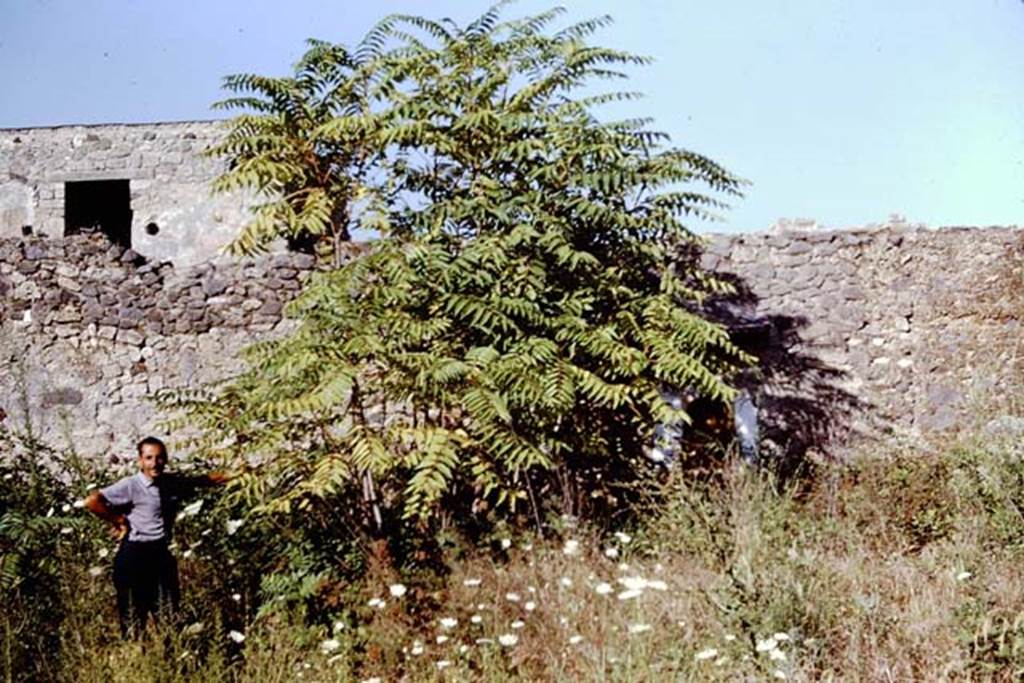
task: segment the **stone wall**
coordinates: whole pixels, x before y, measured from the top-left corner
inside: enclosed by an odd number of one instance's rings
[[[222,134],[221,124],[212,122],[77,126],[21,129],[0,129],[0,238],[19,238],[27,227],[36,235],[64,237],[68,182],[126,180],[130,187],[130,247],[154,260],[169,260],[182,267],[211,259],[235,234],[249,214],[250,197],[242,194],[211,196],[208,183],[222,171],[221,162],[203,156],[202,152]]]
[[[1011,228],[946,228],[937,230],[887,227],[875,229],[713,237],[703,262],[737,284],[738,294],[717,306],[722,317],[737,329],[744,345],[759,357],[759,369],[747,380],[775,421],[783,423],[782,438],[822,443],[855,432],[867,434],[894,432],[911,436],[973,427],[983,407],[1003,404],[1024,379],[1022,321],[1024,310],[1024,231]]]
[[[974,425],[979,402],[1011,396],[1021,380],[1024,231],[1003,228],[887,229],[716,236],[704,254],[705,263],[735,285],[737,294],[713,303],[711,310],[733,329],[737,341],[757,358],[756,367],[741,379],[763,410],[766,436],[781,450],[829,449],[855,435],[945,433]],[[202,263],[185,269],[146,259],[97,237],[0,241],[0,407],[16,425],[28,414],[52,441],[71,436],[83,453],[128,452],[136,438],[155,430],[159,417],[147,397],[164,386],[199,386],[238,368],[238,351],[249,342],[282,332],[281,306],[297,292],[313,265],[309,257],[288,253],[255,261]]]
[[[283,305],[297,293],[313,265],[312,256],[282,253],[259,260],[207,263],[181,270],[166,262],[152,262],[94,235],[62,239],[0,240],[0,409],[16,426],[24,425],[26,416],[50,441],[72,438],[83,453],[126,452],[134,441],[155,429],[159,417],[147,397],[167,386],[197,386],[231,372],[239,365],[238,351],[251,341],[281,331]]]

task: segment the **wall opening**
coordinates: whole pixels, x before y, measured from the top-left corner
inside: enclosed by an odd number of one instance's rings
[[[108,180],[69,182],[65,183],[65,235],[73,235],[100,232],[106,235],[110,241],[124,247],[131,247],[131,234],[132,212],[130,204],[129,180]]]

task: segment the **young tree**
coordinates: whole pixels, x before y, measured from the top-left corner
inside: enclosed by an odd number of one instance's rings
[[[380,145],[374,140],[378,122],[370,107],[374,99],[374,61],[383,35],[370,34],[355,52],[343,46],[315,40],[308,41],[309,49],[295,66],[293,76],[276,78],[250,74],[236,74],[225,77],[223,87],[237,95],[214,104],[214,108],[243,111],[229,122],[225,137],[208,149],[206,154],[226,160],[227,170],[212,183],[214,192],[251,191],[261,202],[253,207],[254,216],[229,247],[238,256],[264,252],[273,241],[282,237],[291,248],[311,252],[319,246],[321,252],[338,256],[340,244],[350,239],[356,204],[373,194],[368,184],[379,160]]]
[[[249,368],[212,398],[184,404],[193,419],[205,420],[211,442],[232,445],[239,436],[265,454],[266,466],[243,487],[273,511],[364,495],[419,528],[524,511],[540,526],[547,510],[584,514],[614,511],[625,487],[645,470],[643,449],[657,423],[686,419],[662,398],[664,390],[692,390],[724,401],[732,394],[725,381],[741,356],[722,328],[700,317],[700,303],[724,287],[698,267],[699,240],[683,223],[684,218],[709,218],[725,205],[716,196],[738,195],[742,182],[706,157],[673,147],[643,119],[601,121],[592,110],[602,103],[633,99],[633,93],[579,94],[596,80],[622,78],[621,68],[647,61],[633,55],[587,44],[587,37],[610,21],[604,17],[549,32],[561,10],[503,23],[497,6],[465,27],[418,17],[392,16],[373,29],[394,41],[377,55],[376,157],[384,160],[393,200],[368,213],[383,236],[352,262],[318,276],[289,310],[302,326],[285,340],[255,344],[248,352]]]

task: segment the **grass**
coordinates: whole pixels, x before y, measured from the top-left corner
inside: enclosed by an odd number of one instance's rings
[[[308,591],[307,600],[275,602],[257,589],[223,579],[223,561],[201,545],[182,564],[186,609],[137,642],[122,643],[115,635],[112,592],[99,527],[85,523],[57,537],[52,621],[40,621],[28,604],[12,601],[0,615],[0,672],[4,680],[26,680],[25,661],[35,680],[286,681],[578,680],[583,681],[706,680],[871,681],[1017,679],[1024,671],[1024,466],[1013,444],[964,443],[939,451],[891,452],[824,467],[799,485],[783,486],[768,476],[731,463],[712,473],[673,476],[635,527],[603,536],[563,518],[558,538],[517,536],[451,554],[441,574],[371,571],[347,586]],[[335,596],[329,610],[317,602],[326,593]]]

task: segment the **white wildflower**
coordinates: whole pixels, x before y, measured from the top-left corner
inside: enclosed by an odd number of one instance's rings
[[[200,499],[188,505],[184,506],[178,515],[178,518],[183,518],[195,515],[201,510],[204,501]]]
[[[660,591],[667,591],[668,589],[667,583],[661,580],[646,580],[646,587]]]
[[[522,546],[522,550],[528,552],[532,551],[533,547],[533,543],[524,543]]]
[[[631,536],[623,532],[615,532],[614,535],[619,542],[623,544],[627,544],[631,542],[632,538]]]
[[[227,535],[231,536],[235,534],[244,523],[244,519],[235,519],[233,520],[227,520],[225,523],[225,528]]]
[[[419,656],[424,652],[424,648],[423,644],[419,641],[415,641],[409,653],[414,656]]]
[[[458,620],[455,618],[449,617],[445,617],[438,620],[441,627],[445,629],[449,629],[453,628],[458,624]]]
[[[607,547],[603,552],[604,555],[610,559],[614,559],[619,556],[619,552],[616,548],[612,547]]]
[[[182,557],[185,559],[189,559],[190,558],[194,555],[194,551],[191,548],[186,550],[182,553]]]
[[[518,602],[521,600],[521,596],[517,593],[513,592],[510,592],[505,595],[506,600],[513,602]]]
[[[568,588],[572,587],[573,583],[571,579],[567,577],[563,577],[560,579],[560,583],[563,587]]]
[[[769,658],[773,661],[786,661],[787,658],[785,653],[781,649],[775,648],[769,652]]]
[[[102,566],[93,566],[87,571],[91,576],[96,577],[100,576],[104,570]]]
[[[603,582],[598,584],[595,588],[596,592],[601,595],[605,595],[610,594],[613,590],[612,586],[605,582]]]
[[[241,644],[245,640],[246,636],[242,633],[236,630],[232,630],[228,632],[228,636],[231,640],[237,644]]]
[[[61,510],[63,513],[67,513],[71,510],[71,506],[70,505],[65,503],[61,506]]]
[[[449,637],[445,635],[441,634],[441,635],[436,636],[435,641],[438,645],[443,644],[449,640]]]
[[[320,644],[320,650],[325,654],[329,654],[335,652],[340,649],[341,643],[338,639],[332,638],[322,641]]]
[[[525,622],[520,620],[516,620],[510,623],[510,627],[516,630],[521,629],[525,626]]]
[[[774,678],[781,680],[787,680],[787,675],[783,671],[779,670],[774,670],[772,674]]]
[[[442,670],[451,666],[451,662],[448,660],[440,660],[435,663],[436,669]]]
[[[460,654],[464,654],[470,650],[469,646],[465,644],[461,644],[463,645],[460,645],[458,650]]]
[[[626,572],[630,571],[630,566],[626,563],[620,563],[617,568],[620,572]]]
[[[346,624],[340,620],[334,622],[332,626],[332,633],[338,633],[346,629]]]
[[[481,615],[477,614],[475,614],[470,617],[470,622],[474,624],[478,624],[482,623],[483,619]]]
[[[511,539],[507,538],[503,538],[500,542],[501,548],[506,550],[512,547],[512,543]]]
[[[396,583],[389,586],[389,591],[391,595],[396,598],[399,598],[405,595],[407,591],[407,587],[400,583]]]
[[[699,652],[695,654],[695,660],[699,661],[711,659],[717,657],[718,653],[717,649],[713,648],[709,648]]]
[[[64,527],[60,529],[60,533],[63,535],[68,535],[72,533],[73,533],[73,529],[70,527]]]
[[[617,582],[628,590],[632,590],[641,591],[647,587],[647,582],[644,578],[636,576],[618,578]]]
[[[84,508],[85,504],[85,500],[77,500],[73,503],[73,507],[79,509]],[[5,480],[11,479],[11,475],[5,476]]]
[[[638,597],[642,595],[642,590],[627,590],[618,594],[617,598],[623,601],[633,599]]]
[[[758,641],[755,648],[757,652],[768,652],[776,648],[777,642],[774,637],[770,637],[766,639]]]
[[[573,645],[578,644],[583,641],[583,637],[580,635],[574,635],[569,638],[568,642]]]
[[[536,602],[532,601],[527,601],[524,605],[524,609],[527,611],[534,611],[536,608]]]
[[[373,608],[382,609],[386,606],[386,601],[378,597],[375,597],[370,599],[367,603],[368,606]]]
[[[493,639],[487,638],[477,638],[474,642],[479,645],[492,644],[494,643]]]
[[[513,634],[503,634],[498,636],[498,643],[505,647],[511,647],[517,644],[519,639],[517,635]]]
[[[784,632],[778,632],[772,635],[775,640],[780,642],[789,641],[790,637],[788,633]]]
[[[631,634],[638,634],[650,631],[652,627],[648,624],[630,624],[627,631]]]
[[[482,581],[480,578],[468,578],[463,581],[463,585],[467,587],[476,587],[481,585]]]
[[[235,592],[230,596],[232,600],[236,602],[236,603],[241,601],[242,597],[240,593]]]
[[[109,554],[109,550],[106,548],[101,548],[97,553],[99,558],[101,559],[105,559]]]
[[[727,642],[732,642],[736,640],[736,636],[732,634],[726,634],[723,639]]]
[[[567,555],[574,555],[578,554],[580,545],[578,540],[571,539],[566,541],[563,547],[562,552]]]
[[[956,576],[956,580],[961,582],[969,579],[973,576],[971,572],[967,571],[960,571]]]

